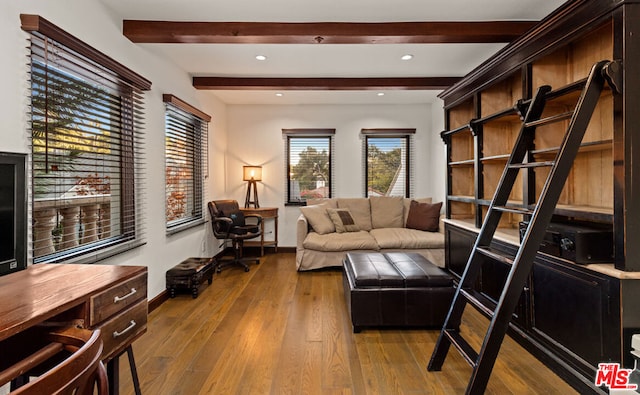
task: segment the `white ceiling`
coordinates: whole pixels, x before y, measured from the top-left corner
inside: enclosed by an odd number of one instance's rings
[[[424,77],[463,76],[502,47],[504,44],[322,44],[315,45],[296,44],[136,44],[170,59],[192,76],[243,77]],[[539,20],[562,4],[563,0],[366,0],[237,0],[233,1],[211,0],[100,0],[117,15],[123,19],[174,21],[252,22],[383,22],[521,20]],[[275,91],[208,91],[227,104],[406,104],[435,102],[437,91],[387,90],[384,96],[378,96],[376,91],[286,91],[278,98]],[[411,61],[404,61],[399,58],[405,54],[415,55]],[[259,54],[267,56],[267,60],[259,61],[254,58]]]

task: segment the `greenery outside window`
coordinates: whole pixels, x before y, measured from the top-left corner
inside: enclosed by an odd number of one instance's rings
[[[411,155],[412,139],[415,129],[362,129],[364,149],[363,150],[364,156],[363,160],[364,172],[364,192],[366,197],[377,196],[394,196],[411,197],[412,187]]]
[[[166,201],[165,212],[167,233],[174,233],[184,229],[198,225],[204,222],[204,213],[203,209],[204,199],[204,180],[207,174],[207,157],[208,123],[211,117],[172,95],[166,93],[162,98],[166,105],[165,112],[165,167]]]
[[[142,194],[144,189],[144,179],[139,172],[144,168],[142,145],[143,135],[142,126],[144,116],[143,91],[150,89],[150,82],[37,15],[21,15],[22,29],[30,33],[30,128],[28,132],[32,151],[30,156],[31,188],[32,243],[29,247],[29,257],[34,263],[55,262],[93,262],[144,243],[144,214]]]
[[[283,135],[285,139],[285,150],[287,182],[285,187],[286,195],[285,200],[286,204],[297,205],[306,204],[306,200],[312,198],[328,198],[333,196],[333,165],[332,161],[333,153],[333,137],[336,129],[283,129]]]

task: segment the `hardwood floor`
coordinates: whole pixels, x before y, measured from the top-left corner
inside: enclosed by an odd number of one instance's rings
[[[148,332],[133,345],[143,394],[454,394],[463,393],[472,370],[453,348],[440,372],[427,372],[426,367],[439,332],[435,330],[364,330],[358,334],[353,334],[343,295],[341,271],[296,272],[293,253],[277,253],[263,257],[259,266],[251,266],[250,273],[233,267],[214,276],[213,284],[204,288],[196,300],[186,293],[170,299],[150,314]],[[503,345],[487,390],[487,394],[572,394],[574,390],[512,340],[508,338]],[[470,307],[465,314],[461,330],[479,346],[488,321]],[[128,363],[124,357],[121,362],[121,394],[133,394]]]

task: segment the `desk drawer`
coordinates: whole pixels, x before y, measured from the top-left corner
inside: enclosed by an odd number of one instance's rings
[[[147,297],[147,274],[145,273],[106,290],[91,297],[90,302],[90,309],[89,326],[92,327],[109,318],[128,307]]]
[[[147,321],[147,301],[143,300],[134,306],[118,315],[112,319],[97,327],[101,330],[101,336],[103,343],[103,350],[102,359],[105,360],[112,358],[116,352],[120,352],[124,347],[132,342],[137,336],[146,331]]]

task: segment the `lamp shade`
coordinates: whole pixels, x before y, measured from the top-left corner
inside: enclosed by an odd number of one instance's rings
[[[243,181],[248,181],[252,180],[257,181],[261,181],[262,177],[262,167],[260,166],[243,166]]]

